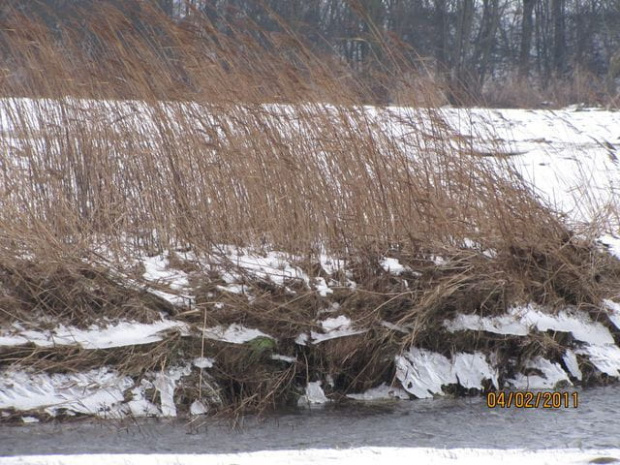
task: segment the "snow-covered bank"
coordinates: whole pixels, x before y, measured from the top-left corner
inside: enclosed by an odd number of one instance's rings
[[[470,333],[480,340],[485,334],[507,336],[523,344],[544,334],[571,336],[562,346],[559,358],[554,360],[537,355],[519,362],[516,356],[506,359],[497,350],[455,351],[448,357],[428,349],[412,346],[406,352],[394,354],[395,380],[381,380],[380,384],[363,392],[347,394],[349,398],[360,400],[426,398],[444,394],[451,385],[482,392],[487,389],[554,389],[582,383],[585,371],[589,377],[604,375],[610,379],[620,379],[620,349],[614,341],[620,335],[618,303],[608,300],[602,304],[608,313],[606,324],[593,320],[586,314],[569,308],[554,315],[534,305],[510,309],[507,314],[490,317],[462,314],[451,320],[444,320],[443,325],[452,334]],[[83,414],[91,414],[107,418],[121,418],[127,416],[176,416],[179,393],[185,390],[188,376],[202,376],[202,394],[198,391],[184,402],[191,402],[190,415],[203,414],[222,403],[217,383],[212,376],[226,360],[226,355],[207,349],[209,357],[201,356],[159,372],[150,370],[137,380],[121,374],[116,368],[103,366],[83,373],[57,374],[36,373],[16,365],[3,371],[0,377],[0,408],[6,417],[11,412],[23,412],[22,422],[30,421],[30,415],[42,412],[49,416]],[[165,319],[151,324],[120,323],[104,329],[105,338],[88,336],[96,330],[83,331],[71,340],[49,333],[26,331],[2,338],[4,348],[20,347],[27,343],[48,348],[54,345],[81,345],[85,350],[126,348],[166,340],[157,330],[174,328],[181,337],[227,345],[246,347],[260,351],[277,347],[278,341],[260,330],[246,327],[236,323],[191,331],[188,324]],[[372,330],[352,321],[343,315],[326,318],[320,314],[315,323],[324,331],[298,334],[294,341],[299,350],[323,346],[326,342],[359,337]],[[299,405],[327,403],[330,399],[334,381],[329,375],[321,381],[309,381],[306,386],[298,386]],[[297,355],[269,351],[271,363],[294,365],[299,362]],[[140,328],[145,340],[135,340],[135,334],[126,328]],[[411,328],[403,326],[391,329],[397,334],[410,334]],[[331,313],[337,315],[337,307]]]
[[[453,449],[409,448],[368,448],[342,450],[326,449],[313,449],[293,451],[270,451],[234,454],[192,455],[159,455],[155,454],[143,455],[120,454],[112,455],[64,455],[0,457],[0,465],[146,465],[202,465],[206,463],[211,465],[246,464],[268,463],[273,465],[296,464],[300,465],[309,464],[359,465],[381,463],[422,463],[426,465],[496,465],[500,463],[508,465],[521,465],[525,463],[532,465],[586,465],[594,463],[613,463],[620,460],[620,449],[595,450],[555,449],[534,451],[526,450]]]
[[[283,251],[264,238],[254,247],[224,243],[178,244],[173,240],[148,250],[100,236],[83,240],[75,269],[63,270],[54,257],[51,266],[37,268],[37,257],[10,257],[5,288],[21,311],[16,318],[9,313],[0,329],[0,351],[11,362],[1,365],[0,408],[5,418],[31,421],[32,415],[167,416],[203,414],[224,404],[271,396],[269,405],[309,405],[342,399],[421,398],[468,390],[554,388],[620,379],[620,282],[602,289],[619,274],[617,216],[606,216],[603,222],[597,212],[616,206],[620,177],[615,153],[617,113],[568,109],[555,112],[469,109],[442,109],[448,129],[439,137],[411,138],[407,131],[432,132],[423,109],[359,108],[372,131],[379,128],[401,148],[402,162],[454,152],[477,165],[505,168],[508,157],[547,203],[558,208],[571,226],[594,221],[605,234],[597,242],[567,229],[550,213],[527,194],[523,229],[511,238],[512,208],[502,212],[501,228],[491,227],[488,239],[476,228],[444,232],[442,240],[412,238],[406,249],[401,243],[377,245],[363,233],[360,246],[329,255],[319,240],[308,250]],[[107,118],[108,104],[123,118],[123,129],[147,137],[157,129],[144,102],[106,103],[77,101],[68,101],[66,111],[83,109]],[[17,172],[28,162],[17,156],[21,146],[42,152],[51,148],[17,136],[6,148]],[[552,241],[537,249],[538,238],[526,235],[537,214],[552,224]],[[265,122],[283,113],[295,114],[295,106],[265,106]],[[82,304],[82,316],[67,323],[62,317],[72,310],[67,302]],[[36,128],[45,131],[45,111],[55,112],[57,102],[46,101]],[[412,219],[404,212],[387,214],[393,227]],[[444,225],[461,206],[477,203],[470,201],[446,206]],[[292,120],[278,130],[290,137],[296,135]],[[442,177],[422,187],[434,191],[442,186]],[[315,140],[310,132],[307,149],[314,160]],[[207,110],[193,105],[188,120]],[[15,100],[27,113],[32,102]],[[324,113],[330,117],[337,109],[327,105]],[[368,173],[367,181],[374,185],[377,173]],[[434,152],[431,142],[447,144]],[[587,205],[580,190],[588,188]],[[321,164],[318,177],[328,176]],[[5,121],[6,131],[18,130]],[[219,157],[217,146],[208,153]],[[355,134],[360,121],[351,122]],[[163,143],[154,136],[153,147]]]

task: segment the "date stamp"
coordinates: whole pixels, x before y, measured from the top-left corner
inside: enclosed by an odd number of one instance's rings
[[[579,404],[579,399],[578,392],[556,391],[500,391],[496,392],[488,392],[486,399],[488,408],[516,408],[520,409],[537,408],[550,409],[573,408],[578,408]]]

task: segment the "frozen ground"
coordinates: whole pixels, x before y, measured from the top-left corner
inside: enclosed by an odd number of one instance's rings
[[[412,463],[430,465],[496,465],[500,463],[507,465],[583,465],[594,463],[614,463],[620,455],[620,449],[583,451],[574,449],[529,451],[525,450],[452,449],[412,448],[360,448],[346,450],[324,449],[316,449],[289,451],[270,451],[234,454],[192,455],[124,455],[64,455],[8,457],[0,458],[0,465],[82,465],[86,463],[93,465],[200,465],[207,463],[211,465],[238,465],[263,463],[273,465],[294,464],[299,465],[307,464],[360,465],[382,463]]]

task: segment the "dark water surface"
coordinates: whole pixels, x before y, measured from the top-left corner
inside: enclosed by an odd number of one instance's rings
[[[346,448],[366,446],[402,447],[477,448],[525,448],[530,449],[553,448],[620,448],[620,386],[611,386],[579,390],[579,408],[545,409],[488,409],[485,398],[418,400],[376,405],[360,404],[305,410],[266,416],[259,419],[247,417],[234,428],[231,421],[205,418],[189,423],[185,421],[148,419],[136,421],[87,421],[68,423],[31,424],[23,426],[0,425],[0,455],[104,453],[227,453],[273,449]]]

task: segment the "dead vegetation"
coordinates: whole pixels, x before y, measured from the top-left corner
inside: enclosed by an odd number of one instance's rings
[[[387,109],[362,107],[372,92],[335,58],[314,56],[299,37],[289,35],[284,24],[282,34],[269,36],[243,31],[231,24],[229,35],[216,33],[206,17],[196,16],[177,24],[153,10],[144,12],[147,30],[131,29],[121,12],[106,6],[85,13],[80,30],[105,50],[95,63],[72,27],[52,32],[35,19],[14,14],[2,30],[4,58],[21,71],[0,79],[2,126],[0,180],[0,322],[40,325],[43,317],[81,326],[121,319],[148,321],[165,311],[195,326],[242,323],[274,335],[279,341],[272,347],[235,346],[174,335],[162,342],[137,349],[94,351],[31,348],[2,349],[0,366],[19,363],[47,370],[74,370],[111,363],[132,376],[205,354],[218,358],[212,377],[221,388],[222,407],[259,410],[293,402],[304,382],[331,375],[336,393],[356,392],[393,378],[393,355],[413,344],[447,353],[456,347],[478,347],[509,352],[518,350],[513,339],[446,335],[441,322],[459,313],[499,314],[512,304],[534,302],[556,309],[571,304],[597,315],[599,301],[618,283],[620,264],[595,248],[584,233],[574,234],[533,193],[505,160],[482,162],[470,141],[454,139],[452,130],[435,105],[438,93],[423,76],[414,83],[415,70],[392,68],[381,79],[409,78],[399,91],[413,107],[390,116],[399,122],[386,128]],[[286,252],[310,278],[329,278],[334,293],[322,298],[302,282],[286,282],[293,295],[268,280],[248,276],[244,284],[253,299],[219,290],[221,261],[217,267],[180,260],[174,250],[190,250],[201,256],[211,256],[223,244]],[[170,250],[171,266],[188,272],[196,300],[192,308],[177,308],[145,291],[140,271],[130,268],[137,254],[152,255]],[[318,315],[333,304],[367,333],[303,348],[295,343],[296,335],[316,329]],[[317,259],[324,252],[344,260],[357,287],[349,288],[344,270],[329,275]],[[410,270],[397,277],[382,269],[379,259],[394,257]],[[187,383],[187,400],[202,389],[203,378]],[[275,352],[298,358],[291,365],[269,358]],[[407,328],[408,335],[384,327],[382,321]],[[554,351],[552,341],[538,343],[538,351]],[[225,266],[239,274],[244,270],[230,262]]]

